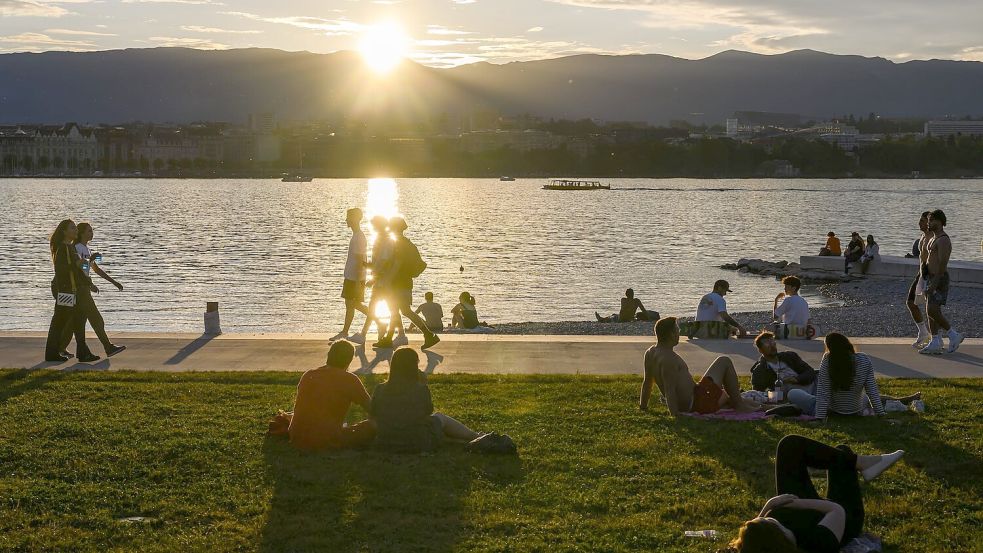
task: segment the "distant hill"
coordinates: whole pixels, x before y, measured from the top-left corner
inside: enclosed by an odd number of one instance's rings
[[[463,113],[482,106],[509,114],[527,113],[546,117],[644,121],[661,124],[677,118],[718,123],[738,110],[792,113],[821,118],[846,114],[865,115],[870,112],[895,117],[983,116],[983,63],[936,60],[895,63],[885,59],[835,55],[806,50],[768,56],[730,50],[698,61],[659,55],[587,55],[499,65],[480,63],[449,69],[435,69],[408,63],[387,86],[367,75],[358,56],[349,52],[326,54],[259,49],[208,51],[179,48],[154,48],[82,53],[0,54],[0,123],[120,122],[129,121],[186,122],[201,120],[244,122],[249,112],[274,111],[280,120],[361,117],[371,113],[390,118],[424,119],[442,113]]]

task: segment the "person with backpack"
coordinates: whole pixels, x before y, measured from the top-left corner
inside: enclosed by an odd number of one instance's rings
[[[394,242],[391,268],[389,272],[386,286],[393,318],[397,320],[402,316],[406,317],[424,333],[424,342],[421,349],[427,349],[437,344],[441,340],[427,325],[423,318],[414,312],[411,306],[412,298],[413,279],[417,277],[426,269],[427,265],[423,260],[417,247],[404,235],[407,225],[403,217],[392,217],[389,222],[389,227],[394,236]],[[384,348],[393,346],[393,336],[396,325],[391,323],[388,334],[374,346]]]

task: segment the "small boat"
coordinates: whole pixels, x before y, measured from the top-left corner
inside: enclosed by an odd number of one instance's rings
[[[311,182],[314,178],[313,176],[293,175],[285,175],[281,180],[281,182]]]
[[[543,186],[543,190],[562,190],[566,191],[581,190],[610,190],[610,185],[606,185],[596,181],[565,180],[561,179],[552,179],[548,184]]]
[[[505,182],[511,182],[515,181],[515,178],[514,177],[506,176],[501,176],[499,180]]]

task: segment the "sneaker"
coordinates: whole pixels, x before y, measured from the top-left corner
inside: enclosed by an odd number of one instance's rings
[[[93,354],[89,354],[88,356],[82,356],[78,357],[78,361],[84,363],[89,363],[97,361],[101,359],[101,357]]]
[[[74,356],[74,354],[70,353],[67,351],[63,351],[58,354],[69,359],[73,358]]]
[[[111,357],[125,350],[127,346],[123,346],[115,345],[111,344],[109,348],[108,347],[106,351],[107,357]]]
[[[392,342],[393,347],[408,346],[409,342],[408,338],[405,333],[401,333],[393,339]]]
[[[356,332],[345,339],[353,344],[364,345],[366,341],[365,337],[361,332]]]
[[[937,338],[933,338],[927,345],[919,350],[919,354],[931,354],[935,355],[942,354],[943,352],[941,340]]]
[[[964,339],[963,335],[957,332],[954,337],[950,336],[949,345],[947,349],[947,353],[952,353],[956,352],[959,346]]]
[[[425,338],[423,345],[421,346],[421,350],[426,350],[440,342],[440,338],[436,334],[432,334]]]
[[[385,349],[393,347],[393,339],[382,338],[377,342],[372,345],[373,348],[380,349]]]
[[[912,343],[912,347],[916,349],[921,349],[931,341],[931,335],[919,333],[915,341]]]
[[[925,413],[925,403],[921,400],[916,400],[910,403],[910,408],[911,410],[918,413]]]
[[[343,339],[345,339],[347,335],[344,331],[342,331],[333,336],[329,338],[328,342],[334,342]]]
[[[59,363],[63,363],[69,361],[70,357],[62,355],[51,357],[45,356],[45,362]]]
[[[898,450],[893,453],[881,455],[881,459],[870,467],[861,471],[861,473],[865,481],[870,481],[878,477],[881,473],[899,460],[905,453],[903,450]]]

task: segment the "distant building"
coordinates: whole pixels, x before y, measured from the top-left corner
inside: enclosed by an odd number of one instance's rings
[[[495,150],[507,147],[521,152],[542,149],[550,149],[558,147],[561,142],[551,133],[546,131],[527,129],[529,130],[510,130],[476,131],[461,134],[461,148],[471,153]]]
[[[259,134],[272,134],[276,129],[275,113],[269,112],[265,112],[263,113],[254,113],[249,115],[248,120],[248,129]]]
[[[951,121],[946,120],[942,121],[929,121],[924,124],[924,133],[926,137],[937,137],[946,138],[952,136],[983,136],[983,120],[967,120]]]
[[[42,173],[74,175],[91,173],[96,168],[99,150],[96,136],[91,129],[83,129],[73,122],[62,126],[4,127],[0,129],[0,173],[8,175]]]
[[[789,160],[769,160],[760,164],[756,170],[756,174],[763,177],[786,178],[792,178],[800,176],[800,170],[794,166]]]
[[[727,118],[726,121],[726,135],[731,138],[737,138],[739,131],[739,120],[736,118]]]

